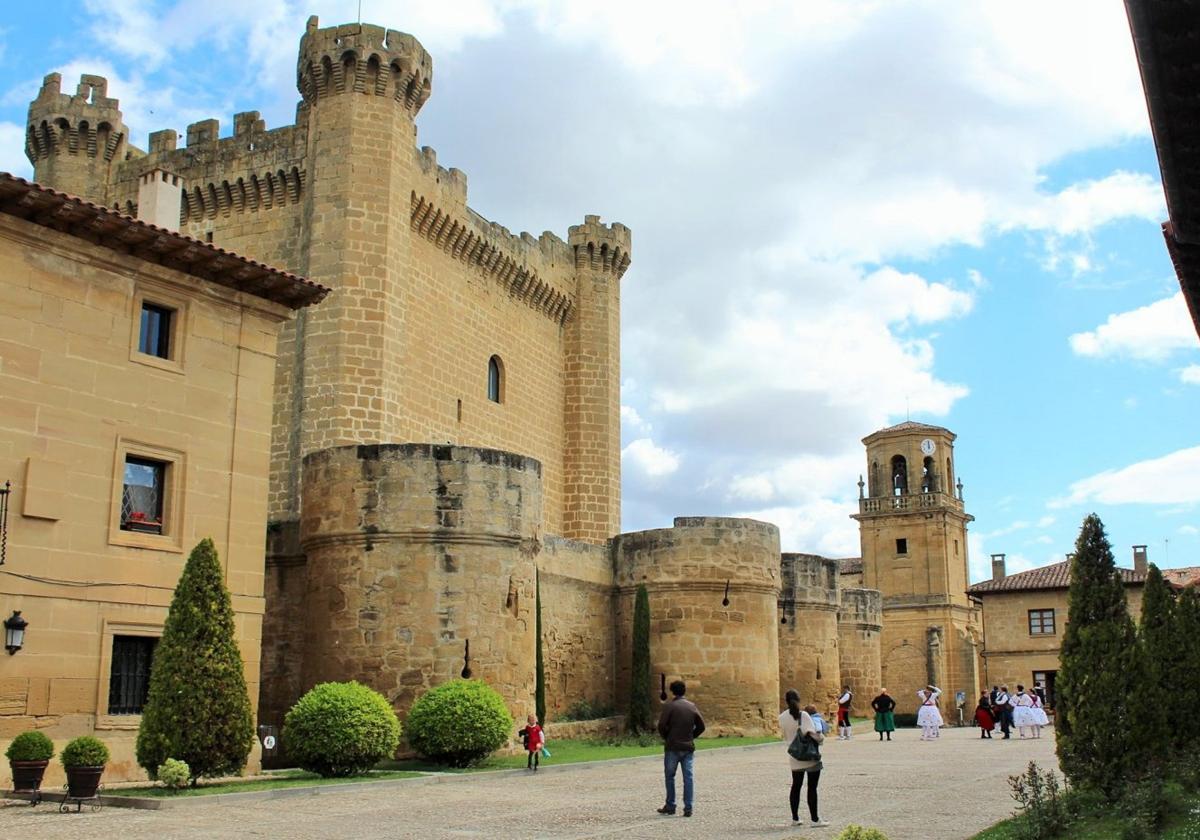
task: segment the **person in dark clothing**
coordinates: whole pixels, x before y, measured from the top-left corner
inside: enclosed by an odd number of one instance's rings
[[[974,715],[974,720],[981,730],[981,739],[991,739],[991,733],[995,726],[995,718],[993,707],[987,694],[982,694],[979,699]]]
[[[895,701],[884,688],[877,697],[871,701],[871,706],[875,713],[874,728],[879,734],[879,740],[883,741],[886,733],[886,740],[891,741],[891,734],[895,729],[894,717]]]
[[[989,695],[990,705],[993,707],[995,707],[998,694],[999,694],[999,686],[993,685]]]
[[[1011,697],[1008,691],[1007,685],[1002,685],[993,703],[994,716],[999,723],[1003,734],[1002,739],[1010,739],[1010,731],[1012,724],[1012,712]]]
[[[664,742],[664,766],[666,793],[666,803],[657,813],[672,815],[676,812],[676,793],[675,782],[676,768],[682,765],[683,781],[684,816],[689,817],[693,815],[694,795],[693,762],[694,754],[694,739],[705,731],[705,724],[697,706],[685,698],[686,687],[684,681],[676,680],[669,687],[674,698],[663,706],[658,723],[658,731]]]

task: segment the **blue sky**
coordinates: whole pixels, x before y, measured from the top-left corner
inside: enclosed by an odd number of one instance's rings
[[[434,94],[418,118],[420,142],[436,147],[440,162],[468,172],[472,207],[513,230],[564,232],[590,212],[634,229],[634,262],[623,282],[624,529],[668,526],[673,515],[751,515],[780,524],[785,549],[856,555],[855,483],[863,467],[862,436],[907,416],[951,428],[972,514],[972,575],[986,577],[988,552],[1007,552],[1011,571],[1063,558],[1086,512],[1100,513],[1121,562],[1142,542],[1162,566],[1200,565],[1200,439],[1200,341],[1188,321],[1159,231],[1166,212],[1123,7],[1119,2],[964,4],[939,0],[770,2],[551,3],[546,0],[363,1],[363,19],[413,33],[434,56]],[[0,26],[0,169],[31,174],[22,153],[25,110],[45,72],[62,71],[66,88],[84,71],[107,75],[137,145],[153,130],[217,116],[228,134],[235,111],[261,110],[271,128],[293,120],[295,50],[309,12],[328,25],[354,19],[355,1],[87,0],[7,8]]]

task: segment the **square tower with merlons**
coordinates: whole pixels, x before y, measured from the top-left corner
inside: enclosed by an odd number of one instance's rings
[[[942,427],[909,421],[877,431],[863,439],[867,456],[867,481],[860,480],[859,513],[852,517],[859,521],[864,587],[882,592],[884,618],[881,639],[882,682],[897,701],[899,712],[915,711],[916,691],[929,683],[942,688],[941,711],[948,724],[957,720],[956,695],[961,691],[970,705],[981,685],[978,651],[982,632],[980,611],[967,595],[968,579],[967,525],[974,519],[964,511],[961,482],[955,477],[954,433]]]

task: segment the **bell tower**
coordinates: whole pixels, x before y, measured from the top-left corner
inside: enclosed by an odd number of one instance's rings
[[[954,450],[955,434],[946,428],[909,421],[877,431],[863,439],[867,457],[866,483],[860,478],[859,512],[852,517],[859,522],[864,588],[880,590],[883,598],[883,627],[881,645],[883,683],[902,705],[921,687],[930,682],[944,689],[941,711],[948,723],[956,720],[955,692],[964,691],[969,701],[980,686],[977,647],[981,637],[981,613],[967,596],[968,578],[967,526],[974,518],[963,510],[962,484],[957,475]]]

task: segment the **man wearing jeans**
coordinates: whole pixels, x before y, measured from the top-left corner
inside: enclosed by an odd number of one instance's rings
[[[705,724],[695,704],[685,698],[686,685],[682,680],[675,680],[670,687],[674,698],[663,706],[658,725],[658,731],[664,742],[664,762],[666,793],[666,804],[657,811],[668,816],[676,813],[675,775],[677,766],[683,765],[683,779],[684,817],[692,817],[694,789],[693,776],[694,739],[704,732]]]

